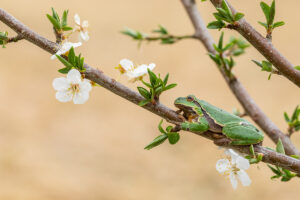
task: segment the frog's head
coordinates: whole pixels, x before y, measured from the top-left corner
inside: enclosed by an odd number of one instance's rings
[[[196,111],[198,107],[195,103],[196,96],[190,95],[186,97],[180,97],[175,100],[174,103],[175,106],[184,112],[184,116],[186,117],[192,114],[195,115],[197,114]]]

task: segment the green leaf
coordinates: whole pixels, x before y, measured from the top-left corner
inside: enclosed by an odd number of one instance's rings
[[[233,20],[233,16],[231,10],[228,5],[226,1],[227,0],[223,0],[222,3],[222,8],[226,11],[227,15],[232,19],[230,20]]]
[[[276,146],[276,152],[280,153],[285,154],[285,152],[284,147],[280,138],[279,139]]]
[[[149,150],[163,143],[168,137],[166,134],[162,134],[164,135],[161,135],[155,138],[151,143],[147,145],[144,149]]]
[[[259,24],[263,26],[267,29],[268,29],[268,25],[265,23],[258,21]]]
[[[218,65],[220,66],[221,65],[221,61],[219,55],[215,55],[211,53],[209,53],[209,57]]]
[[[169,90],[177,86],[177,85],[175,82],[174,84],[170,84],[166,86],[163,90],[164,91]]]
[[[287,113],[285,111],[284,113],[284,117],[286,122],[290,122],[291,121]]]
[[[153,30],[153,32],[159,33],[163,35],[167,35],[168,33],[167,29],[161,25],[157,25],[159,26],[159,29]]]
[[[213,44],[214,49],[219,53],[222,53],[223,52],[221,48],[220,50],[217,45],[216,47],[216,44]]]
[[[207,26],[208,29],[223,29],[221,28],[225,27],[225,23],[221,21],[212,21],[214,22],[210,22]]]
[[[147,83],[142,80],[141,80],[144,85],[149,88],[152,88],[151,84]]]
[[[66,68],[59,69],[58,72],[63,73],[61,74],[66,74],[73,68],[64,67]]]
[[[56,56],[66,67],[72,69],[70,68],[75,67],[65,59],[59,55],[56,55]]]
[[[260,5],[264,13],[267,23],[267,24],[271,24],[269,22],[270,20],[270,16],[269,18],[270,14],[270,8],[265,2],[261,2]]]
[[[277,27],[279,27],[285,25],[285,22],[281,21],[277,22],[275,22],[272,26],[273,29]]]
[[[52,14],[53,18],[55,18],[59,23],[60,21],[60,19],[57,13],[53,7],[51,8],[52,10]]]
[[[283,177],[282,176],[281,181],[284,182],[290,181],[291,178],[289,177]]]
[[[219,49],[223,49],[223,42],[224,32],[222,32],[219,39],[218,46]]]
[[[236,13],[234,17],[234,21],[238,21],[244,17],[244,14],[242,13]]]
[[[266,61],[262,61],[262,71],[272,72],[272,64],[270,62]]]
[[[217,15],[219,18],[229,23],[231,23],[233,21],[233,17],[232,19],[229,15],[224,9],[220,8],[216,8],[219,13],[219,15]]]
[[[71,27],[66,26],[61,29],[64,31],[69,31],[74,29]]]
[[[300,71],[300,66],[295,66],[294,68]]]
[[[255,60],[252,60],[255,64],[262,68],[262,64],[259,62]]]
[[[121,31],[122,34],[127,35],[133,38],[134,39],[138,39],[138,36],[136,31],[129,28],[124,29],[126,30]]]
[[[172,38],[162,38],[161,40],[161,44],[171,44],[175,43],[175,40]]]
[[[68,14],[68,10],[65,10],[63,13],[61,24],[62,28],[63,27],[67,26],[67,20]]]
[[[270,73],[268,77],[268,80],[270,80],[272,75],[272,73]]]
[[[163,81],[164,86],[166,86],[168,81],[169,75],[169,74],[168,72]]]
[[[76,65],[75,61],[76,57],[75,56],[75,52],[73,47],[71,47],[70,51],[69,49],[68,58],[68,62],[72,64],[70,65],[77,66],[79,65]]]
[[[61,28],[60,24],[55,18],[48,14],[46,15],[50,22],[51,22],[55,29],[60,30]]]
[[[280,177],[282,173],[281,172],[270,165],[267,165],[273,172],[274,173]]]
[[[298,110],[299,106],[298,104],[294,110],[292,117],[291,116],[291,121],[297,120],[299,116],[300,112],[300,110],[299,108]]]
[[[149,103],[150,103],[150,101],[146,99],[141,101],[140,101],[138,105],[142,107],[143,106],[144,106]]]
[[[169,133],[168,134],[168,139],[170,144],[175,144],[179,141],[180,137],[180,135],[176,132],[171,132]]]
[[[167,134],[162,127],[163,119],[162,119],[159,124],[158,127],[159,131],[164,134]]]
[[[300,156],[296,155],[290,155],[290,157],[297,159],[299,159],[300,157]]]
[[[149,69],[147,69],[148,71],[150,82],[153,87],[157,86],[156,85],[157,76],[154,74],[156,73],[154,73]]]
[[[273,1],[270,7],[269,17],[269,21],[268,24],[271,25],[273,24],[275,15],[275,0],[273,0]]]
[[[238,56],[246,52],[242,49],[237,49],[232,52],[233,56]]]
[[[145,88],[141,87],[137,87],[137,88],[139,92],[145,99],[150,100],[151,98],[151,93],[150,95],[149,90],[148,92]]]

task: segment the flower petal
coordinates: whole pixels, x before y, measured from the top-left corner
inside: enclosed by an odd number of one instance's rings
[[[77,25],[80,25],[80,18],[78,14],[75,14],[74,16],[74,20]]]
[[[229,176],[231,184],[233,188],[233,189],[237,189],[238,182],[236,178],[236,175],[234,173],[230,173],[230,176]]]
[[[89,25],[87,20],[85,20],[83,21],[81,26],[84,28],[87,28]]]
[[[216,165],[216,169],[219,173],[223,174],[227,171],[230,170],[230,165],[231,167],[230,161],[227,159],[221,159],[217,161]]]
[[[56,92],[56,99],[61,102],[66,102],[71,101],[73,96],[71,92],[67,90],[64,90]]]
[[[235,163],[236,163],[236,167],[242,170],[247,170],[250,166],[249,160],[244,158],[241,156],[240,156],[236,158]]]
[[[82,40],[86,41],[90,40],[89,39],[88,31],[82,32],[84,31],[80,31],[80,36]]]
[[[60,90],[68,90],[66,89],[70,88],[70,82],[68,81],[69,80],[63,77],[59,77],[61,78],[56,78],[54,79],[52,84],[54,89],[59,91]]]
[[[151,71],[155,68],[156,64],[152,63],[148,65],[148,67]]]
[[[81,75],[79,71],[75,69],[72,69],[68,72],[67,77],[68,81],[72,83],[73,84],[80,84],[81,82]]]
[[[122,68],[126,71],[133,71],[134,69],[134,65],[132,61],[128,59],[122,59],[119,64],[120,64]]]
[[[73,100],[74,104],[84,104],[89,98],[89,92],[83,91],[79,91],[81,92],[75,93]]]
[[[56,58],[55,54],[58,55],[60,55],[64,54],[70,50],[72,46],[74,48],[81,46],[83,44],[80,42],[76,43],[68,42],[64,42],[60,48],[54,55],[51,56],[52,61],[53,60]]]
[[[83,79],[83,80],[80,85],[80,91],[89,92],[91,91],[92,87],[90,81],[87,79]]]
[[[243,170],[241,170],[237,172],[237,175],[243,186],[249,186],[251,184],[251,180],[247,173]]]

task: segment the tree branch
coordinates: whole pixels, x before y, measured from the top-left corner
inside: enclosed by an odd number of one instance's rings
[[[230,79],[225,75],[224,71],[220,70],[227,84],[235,96],[241,104],[246,112],[258,125],[276,144],[279,138],[282,140],[285,150],[288,155],[300,155],[300,153],[292,143],[289,137],[284,134],[265,114],[259,107],[251,97],[243,86],[236,77],[234,79]],[[201,17],[194,0],[181,0],[183,5],[188,13],[189,17],[193,24],[195,29],[195,35],[203,44],[206,48],[209,53],[216,54],[215,50],[213,47],[214,41],[212,37],[209,33],[204,22]]]
[[[232,28],[239,32],[242,36],[250,42],[265,58],[275,66],[282,74],[284,76],[294,83],[299,87],[300,87],[300,71],[294,68],[294,65],[291,64],[273,45],[270,40],[264,37],[258,32],[257,32],[244,18],[240,20],[236,22],[236,23]],[[222,1],[218,0],[210,0],[212,3],[216,8],[221,6]],[[234,14],[236,13],[235,9],[228,3],[231,9]]]
[[[97,83],[112,92],[122,97],[135,104],[138,104],[143,98],[141,95],[109,77],[99,70],[93,68],[86,64],[85,63],[86,70],[85,77]],[[0,20],[6,24],[15,31],[29,41],[52,54],[54,54],[58,49],[58,45],[39,35],[31,30],[12,16],[2,9],[0,7]],[[272,151],[258,145],[255,145],[255,149],[257,153],[262,153],[264,162],[279,166],[300,174],[300,160],[281,154]],[[164,118],[169,121],[171,121],[176,125],[182,121],[182,117],[171,109],[159,103],[155,105],[151,104],[148,104],[142,108],[144,108],[159,116]],[[241,152],[249,153],[249,146],[233,146],[227,145],[226,147],[234,148]],[[216,136],[211,132],[205,132],[207,133],[197,134],[215,141],[220,138]]]

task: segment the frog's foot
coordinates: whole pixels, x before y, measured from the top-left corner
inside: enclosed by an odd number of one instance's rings
[[[220,137],[222,138],[217,138],[214,140],[214,144],[216,144],[218,146],[229,146],[227,145],[231,144],[232,141],[228,138],[224,137]]]

